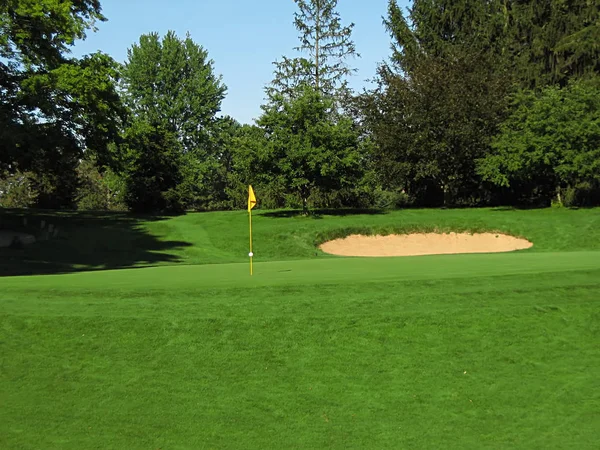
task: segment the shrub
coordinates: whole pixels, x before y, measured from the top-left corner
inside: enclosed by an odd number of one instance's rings
[[[37,192],[33,183],[34,175],[29,172],[22,172],[18,171],[13,174],[6,174],[0,178],[0,207],[9,208],[27,208],[35,205],[37,200]]]

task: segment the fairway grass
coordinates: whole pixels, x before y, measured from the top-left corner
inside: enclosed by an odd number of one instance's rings
[[[190,246],[155,251],[174,258],[154,262],[128,259],[124,269],[66,273],[0,277],[0,449],[318,449],[323,448],[596,449],[600,424],[600,250],[597,240],[598,211],[466,211],[409,212],[403,225],[393,224],[398,214],[309,219],[262,216],[263,234],[268,226],[274,240],[262,249],[273,257],[255,264],[255,276],[249,276],[246,258],[230,261],[238,244],[227,250],[220,233],[238,229],[224,219],[239,217],[239,213],[196,215],[135,224],[151,233],[157,242],[190,242]],[[497,254],[425,256],[408,258],[339,258],[315,254],[314,242],[345,229],[365,227],[370,221],[380,228],[404,227],[481,228],[509,231],[531,239],[535,247],[521,252]],[[198,264],[211,253],[220,264]],[[197,235],[190,232],[203,216]],[[287,257],[277,251],[296,249]],[[77,242],[79,230],[70,231]]]

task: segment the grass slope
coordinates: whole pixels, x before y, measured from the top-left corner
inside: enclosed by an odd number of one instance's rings
[[[72,214],[68,213],[40,214],[30,217],[28,223],[34,233],[40,235],[39,224],[41,220],[57,225],[60,231],[59,238],[40,242],[36,245],[19,250],[0,249],[0,275],[70,272],[76,270],[108,269],[180,264],[206,264],[246,262],[248,250],[248,235],[247,212],[231,212],[190,214],[173,218],[147,218],[116,214]],[[310,218],[295,216],[288,212],[258,212],[254,217],[254,242],[257,261],[271,261],[332,258],[316,249],[315,245],[329,239],[356,232],[378,232],[385,233],[419,231],[498,231],[530,239],[535,245],[529,252],[555,252],[585,250],[600,250],[600,209],[580,210],[536,210],[464,209],[460,210],[405,210],[386,213],[354,214],[350,211]],[[15,212],[0,217],[9,226],[11,221],[19,223],[23,213]]]
[[[197,214],[157,222],[126,218],[113,227],[136,232],[155,261],[115,257],[109,267],[165,266],[151,268],[0,278],[0,449],[43,449],[358,448],[514,448],[531,449],[596,448],[600,417],[600,248],[597,240],[599,211],[513,211],[463,210],[398,212],[385,215],[323,217],[318,220],[258,215],[257,238],[271,261],[256,264],[256,277],[249,278],[240,247],[231,237],[244,237],[237,213]],[[381,228],[495,229],[529,237],[536,245],[530,250],[515,253],[372,259],[315,256],[313,242],[340,229],[368,227],[369,222]],[[159,247],[166,242],[189,242],[186,247]],[[183,264],[226,261],[235,263],[198,265]],[[84,231],[74,228],[68,232],[75,237]],[[54,246],[60,241],[47,241],[39,245]]]

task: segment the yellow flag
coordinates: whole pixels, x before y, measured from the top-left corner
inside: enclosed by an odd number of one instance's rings
[[[250,184],[249,188],[248,205],[248,211],[249,213],[256,204],[256,198],[252,187]]]

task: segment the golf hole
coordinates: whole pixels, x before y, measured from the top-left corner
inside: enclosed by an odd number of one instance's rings
[[[341,256],[352,256],[375,257],[432,255],[446,254],[493,253],[508,252],[530,248],[534,245],[527,240],[504,234],[493,233],[415,233],[380,236],[353,235],[323,243],[319,248],[326,253]]]

